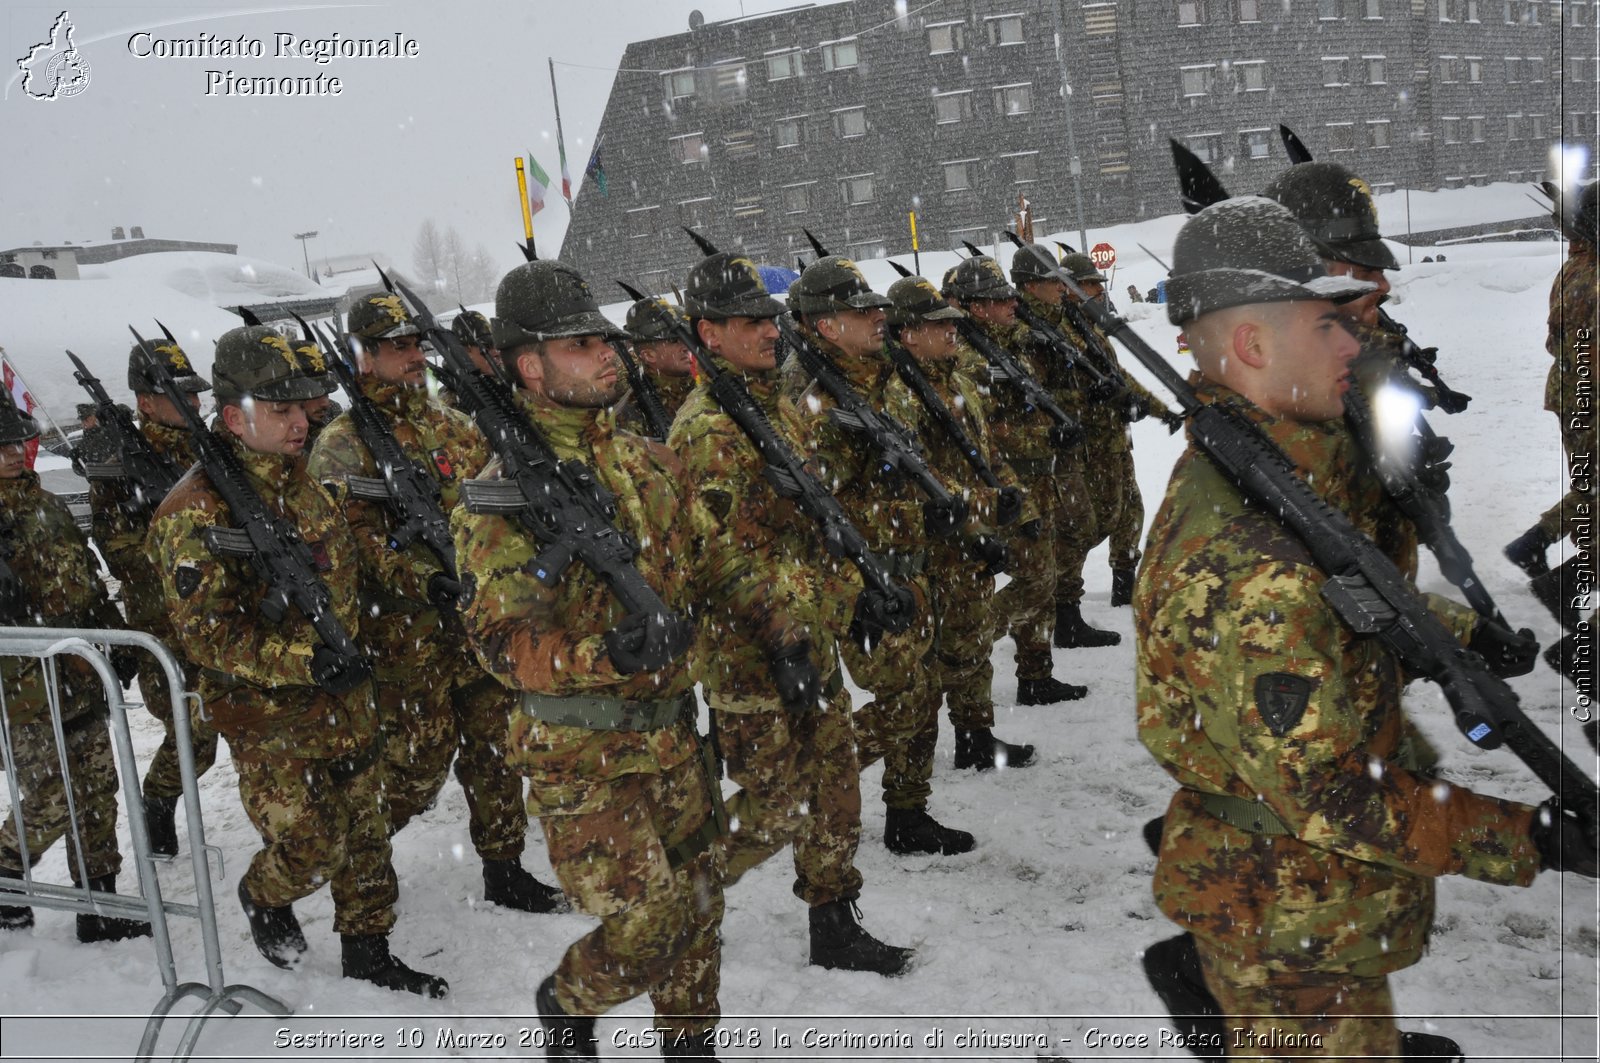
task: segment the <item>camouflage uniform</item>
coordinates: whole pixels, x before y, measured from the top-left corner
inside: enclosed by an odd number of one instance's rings
[[[679,411],[696,387],[696,378],[692,375],[679,376],[664,374],[641,363],[641,369],[655,385],[669,419],[675,419]],[[648,435],[650,430],[642,410],[631,390],[618,404],[616,408],[619,427],[637,434]]]
[[[660,298],[646,298],[635,301],[628,312],[624,328],[633,347],[633,356],[648,379],[654,383],[670,425],[687,398],[697,385],[695,373],[676,375],[663,373],[645,363],[638,351],[642,344],[677,340],[676,326],[688,326],[688,318],[683,309]],[[618,425],[626,430],[648,436],[652,433],[643,409],[631,389],[617,405]]]
[[[1573,516],[1593,511],[1596,494],[1594,486],[1595,424],[1592,405],[1596,336],[1600,331],[1600,258],[1594,245],[1581,240],[1572,240],[1568,255],[1551,289],[1546,349],[1554,360],[1546,380],[1544,408],[1557,416],[1572,482],[1565,497],[1541,516],[1537,526],[1550,542],[1557,542],[1570,530]],[[1569,520],[1563,524],[1563,511]]]
[[[337,380],[326,364],[326,356],[315,343],[308,339],[302,339],[292,345],[302,374],[321,385],[322,395],[330,397],[324,407],[314,416],[311,410],[312,403],[307,403],[308,433],[305,451],[309,455],[323,430],[342,412],[342,406],[331,396],[339,389]]]

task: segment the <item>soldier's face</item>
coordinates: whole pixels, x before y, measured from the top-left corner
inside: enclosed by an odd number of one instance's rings
[[[885,333],[885,312],[881,307],[857,310],[843,310],[820,319],[818,325],[821,334],[847,355],[858,358],[872,355],[882,349]]]
[[[699,322],[699,333],[707,348],[737,369],[757,371],[770,370],[776,366],[776,345],[778,330],[775,319],[763,318],[736,317],[718,321],[703,319]]]
[[[1377,326],[1379,308],[1390,293],[1391,287],[1383,270],[1340,261],[1324,259],[1330,276],[1349,276],[1357,280],[1373,283],[1376,287],[1373,291],[1340,306],[1341,311],[1348,319],[1370,326]]]
[[[139,411],[142,417],[168,427],[182,427],[186,423],[182,415],[169,397],[165,395],[138,394],[136,398]],[[198,394],[189,393],[185,395],[185,399],[191,410],[198,413],[200,406],[200,398]]]
[[[977,321],[1005,328],[1016,323],[1016,303],[1014,297],[996,300],[978,299],[969,301],[964,307]]]
[[[465,348],[472,363],[477,369],[481,373],[492,378],[498,375],[491,365],[491,357],[498,361],[498,350],[490,347],[490,354],[486,354],[483,348],[477,345],[469,345]]]
[[[1330,420],[1344,415],[1344,397],[1351,384],[1350,366],[1361,349],[1334,304],[1320,299],[1273,304],[1257,339],[1262,360],[1259,376],[1261,393],[1249,396],[1267,412],[1298,421],[1312,422]]]
[[[323,395],[306,401],[301,404],[309,423],[318,426],[325,426],[331,418],[332,401],[329,396]]]
[[[273,402],[246,397],[238,405],[226,405],[222,410],[224,425],[243,442],[248,449],[258,452],[293,457],[302,453],[307,439],[308,423],[303,402]]]
[[[955,325],[949,321],[930,321],[902,328],[900,335],[902,344],[918,361],[939,361],[954,357],[958,349]]]
[[[26,464],[25,459],[27,443],[0,444],[0,479],[12,479],[19,478],[26,471]]]
[[[1023,286],[1027,294],[1048,306],[1059,306],[1068,293],[1068,289],[1061,281],[1053,279],[1047,279],[1028,282]]]
[[[693,366],[693,355],[684,343],[677,341],[658,340],[639,343],[635,348],[642,363],[662,375],[678,377],[691,375]]]
[[[1102,282],[1094,281],[1079,281],[1078,286],[1089,300],[1099,299],[1104,293],[1104,286]],[[1074,302],[1083,302],[1076,295],[1062,285],[1063,291],[1067,293]]]
[[[538,345],[527,347],[518,360],[518,367],[528,388],[560,405],[584,408],[602,408],[612,405],[619,399],[626,387],[615,352],[600,334],[550,339]]]
[[[408,387],[422,387],[425,381],[425,361],[420,336],[403,336],[369,342],[365,347],[368,367],[370,374],[382,383],[402,385]]]

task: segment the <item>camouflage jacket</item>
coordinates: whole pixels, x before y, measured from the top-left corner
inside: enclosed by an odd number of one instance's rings
[[[683,464],[684,481],[696,485],[686,509],[693,532],[691,548],[699,563],[694,580],[698,622],[697,674],[714,709],[737,712],[776,711],[781,708],[767,667],[771,654],[809,638],[813,659],[824,676],[838,669],[835,633],[845,627],[859,586],[822,550],[819,527],[790,501],[779,496],[763,475],[765,463],[745,434],[722,409],[706,387],[693,390],[677,415],[669,443]],[[792,401],[780,395],[778,373],[745,373],[744,383],[780,436],[801,456],[804,427]]]
[[[1541,863],[1528,837],[1531,808],[1442,784],[1428,773],[1433,757],[1401,712],[1402,673],[1396,660],[1377,640],[1356,638],[1318,594],[1324,579],[1303,544],[1273,516],[1252,506],[1192,443],[1178,462],[1152,530],[1135,596],[1138,725],[1141,741],[1183,788],[1171,805],[1153,889],[1162,911],[1211,945],[1234,966],[1230,974],[1259,985],[1273,972],[1316,971],[1374,976],[1415,963],[1424,947],[1432,912],[1434,875],[1457,874],[1506,885],[1530,883]],[[1211,385],[1202,397],[1236,404],[1290,456],[1313,487],[1338,509],[1352,504],[1349,438],[1340,421],[1306,424],[1274,419],[1227,390]],[[1203,805],[1207,793],[1261,802],[1286,824],[1290,838],[1250,833],[1214,817]]]
[[[990,388],[990,404],[987,411],[996,444],[1009,463],[1051,461],[1056,457],[1057,451],[1048,438],[1053,423],[1044,412],[1028,409],[1019,389],[1008,381],[996,380]],[[988,336],[1015,356],[1018,362],[1048,389],[1052,390],[1047,356],[1033,345],[1030,328],[1020,322],[1006,328],[977,322]],[[986,366],[988,361],[974,350],[974,355]]]
[[[547,587],[527,570],[540,548],[512,517],[470,513],[464,505],[451,514],[458,564],[472,598],[462,617],[481,664],[507,688],[553,696],[583,695],[654,701],[675,698],[692,690],[689,662],[681,658],[655,673],[620,674],[610,663],[603,635],[625,615],[608,587],[580,562],[574,562],[555,587]],[[562,459],[578,459],[593,468],[600,483],[616,495],[615,525],[641,543],[634,565],[670,609],[688,609],[692,535],[685,508],[692,485],[682,477],[680,462],[665,446],[616,429],[614,412],[558,406],[525,392],[518,392],[519,403]],[[600,731],[545,723],[519,712],[513,720],[510,758],[532,782],[528,810],[534,814],[590,812],[607,806],[613,795],[606,784],[622,775],[662,773],[695,754],[698,745],[687,723],[645,732]],[[495,458],[481,474],[482,479],[499,479],[502,465]]]
[[[417,674],[446,652],[439,611],[428,601],[428,580],[444,571],[440,560],[422,541],[416,541],[400,552],[387,545],[398,520],[387,503],[352,498],[346,487],[347,476],[381,476],[351,414],[345,411],[327,426],[311,453],[307,468],[313,479],[335,495],[357,540],[361,567],[363,638],[373,654],[379,679],[388,680]],[[447,515],[458,506],[461,481],[483,468],[490,458],[489,446],[470,419],[429,399],[426,390],[381,383],[370,376],[360,377],[361,388],[388,423],[407,458],[423,470],[440,491],[440,506]]]
[[[337,697],[315,687],[310,662],[320,640],[309,621],[292,607],[277,624],[260,615],[258,606],[264,587],[248,559],[215,556],[203,541],[207,528],[235,526],[226,506],[202,466],[196,466],[177,484],[156,512],[149,534],[150,551],[161,574],[161,587],[181,654],[201,668],[199,689],[220,733],[234,743],[243,742],[262,754],[309,759],[339,759],[367,750],[376,738],[376,717],[368,686]],[[269,511],[294,523],[315,559],[317,573],[330,592],[333,612],[353,640],[360,637],[357,541],[334,502],[307,473],[305,459],[249,451],[232,433],[212,427],[217,437],[233,448],[254,489]]]
[[[120,596],[130,629],[146,631],[165,641],[170,641],[171,627],[161,596],[159,577],[146,548],[150,513],[131,517],[122,506],[134,496],[128,480],[90,480],[90,500],[92,511],[92,533],[111,572],[122,584]],[[141,420],[140,430],[158,453],[169,456],[181,470],[193,465],[196,459],[189,431],[185,428],[168,426],[155,421]],[[120,450],[112,459],[120,460]]]
[[[696,380],[693,375],[671,376],[661,374],[641,363],[641,367],[647,378],[654,382],[670,424],[675,418],[686,400],[696,387]],[[642,407],[630,389],[615,407],[619,427],[640,435],[649,435],[650,429]]]
[[[0,479],[0,552],[20,585],[21,613],[0,619],[2,626],[123,629],[124,625],[101,582],[96,561],[64,502],[43,488],[36,473],[28,469],[15,479]],[[13,726],[50,719],[44,673],[37,661],[0,657],[6,711]],[[62,719],[107,712],[107,704],[98,675],[87,663],[71,655],[60,656]]]
[[[1570,252],[1551,289],[1546,349],[1555,360],[1546,378],[1545,409],[1567,418],[1582,416],[1587,425],[1593,425],[1593,386],[1596,334],[1600,329],[1600,259],[1594,246],[1573,240]]]
[[[1052,389],[1068,413],[1077,418],[1086,430],[1089,447],[1102,451],[1122,452],[1132,450],[1130,426],[1123,412],[1128,401],[1110,402],[1091,400],[1087,392],[1094,379],[1080,367],[1067,370],[1059,370],[1052,376]],[[1147,404],[1151,416],[1161,416],[1169,412],[1168,406],[1122,368],[1114,342],[1096,325],[1090,323],[1096,344],[1126,381],[1130,398]],[[1074,325],[1060,306],[1048,307],[1026,296],[1034,308],[1060,329],[1073,346],[1098,367],[1101,359],[1090,353],[1090,343]]]

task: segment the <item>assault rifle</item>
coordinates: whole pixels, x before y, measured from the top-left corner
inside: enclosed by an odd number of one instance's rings
[[[380,273],[387,289],[403,297],[416,321],[443,358],[433,371],[458,396],[502,462],[502,480],[466,480],[462,486],[463,501],[473,513],[493,513],[515,518],[522,529],[542,547],[526,570],[547,587],[557,586],[574,561],[579,561],[607,586],[628,615],[606,635],[607,644],[641,638],[640,656],[676,657],[662,648],[686,642],[687,620],[670,610],[633,564],[640,545],[614,525],[615,499],[588,465],[576,459],[562,460],[523,413],[508,385],[480,373],[454,332],[439,325],[422,300],[405,285]]]
[[[454,546],[447,515],[443,511],[438,483],[408,458],[387,419],[362,390],[350,348],[336,334],[332,340],[297,313],[293,315],[305,335],[329,353],[328,364],[350,398],[349,414],[358,434],[380,472],[378,477],[347,475],[345,484],[351,497],[385,504],[396,521],[386,544],[393,552],[403,551],[419,539],[436,557],[449,580],[457,577]]]
[[[1267,437],[1237,411],[1201,402],[1186,380],[1109,308],[1085,301],[1086,312],[1112,337],[1119,341],[1178,398],[1196,442],[1221,472],[1264,512],[1274,515],[1305,544],[1317,567],[1329,576],[1320,593],[1355,634],[1376,638],[1392,651],[1409,672],[1429,677],[1441,686],[1460,730],[1471,743],[1488,751],[1506,745],[1560,800],[1563,807],[1581,816],[1590,839],[1596,838],[1599,825],[1592,819],[1600,791],[1522,711],[1515,692],[1436,618],[1421,595],[1380,549],[1301,480],[1292,461]]]
[[[1026,412],[1043,412],[1053,423],[1048,435],[1051,443],[1057,449],[1067,450],[1082,443],[1086,435],[1079,422],[1070,416],[1013,355],[990,337],[978,323],[969,317],[956,323],[959,333],[989,362],[994,380],[1007,382],[1021,393]]]
[[[819,526],[825,551],[831,556],[848,559],[861,575],[864,588],[855,605],[856,616],[891,633],[907,630],[916,614],[913,594],[894,580],[886,564],[874,553],[833,495],[817,480],[778,432],[738,377],[720,368],[689,326],[675,320],[673,327],[680,340],[689,348],[706,377],[708,389],[717,402],[750,441],[765,464],[763,475],[779,496],[789,499]],[[617,282],[634,299],[644,297],[628,284]]]
[[[226,504],[235,526],[214,526],[204,531],[204,543],[215,556],[245,558],[267,588],[258,605],[261,615],[274,624],[281,623],[290,607],[296,608],[309,621],[324,647],[346,666],[366,667],[366,660],[333,611],[331,593],[318,575],[314,556],[292,520],[274,516],[257,493],[232,448],[213,433],[187,401],[170,372],[149,343],[130,324],[130,330],[145,358],[145,372],[182,415],[207,478]],[[175,342],[167,329],[161,326],[170,341]]]
[[[609,344],[621,360],[630,383],[633,395],[650,427],[652,437],[664,443],[671,429],[671,419],[668,415],[655,382],[646,373],[640,364],[627,349],[627,342],[622,340],[610,340]]]
[[[74,353],[67,349],[66,353],[75,368],[75,379],[93,397],[99,422],[110,432],[120,451],[121,460],[114,463],[83,462],[83,473],[88,480],[125,480],[131,490],[117,504],[128,517],[137,518],[152,513],[184,473],[170,456],[157,451],[133,420],[128,410],[112,400],[100,381]]]

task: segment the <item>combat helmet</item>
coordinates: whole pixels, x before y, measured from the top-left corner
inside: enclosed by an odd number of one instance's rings
[[[331,396],[338,388],[338,384],[327,363],[327,356],[313,340],[306,336],[289,342],[300,369],[307,377],[318,382],[322,388],[322,394]]]
[[[976,300],[1003,300],[1017,297],[1018,293],[1007,281],[1004,273],[996,260],[988,256],[973,256],[959,262],[946,284],[946,292],[952,298],[961,302]]]
[[[236,404],[246,396],[269,402],[300,402],[326,394],[322,383],[306,374],[301,368],[300,361],[285,339],[271,327],[256,325],[231,329],[218,340],[213,367],[216,397],[219,404]]]
[[[1074,280],[1080,282],[1091,282],[1106,283],[1109,278],[1102,274],[1089,255],[1079,252],[1073,252],[1063,257],[1061,265],[1064,270],[1071,275]]]
[[[37,421],[18,407],[7,389],[0,388],[0,445],[12,445],[24,443],[37,438],[41,434]]]
[[[365,341],[373,341],[420,334],[421,330],[399,296],[385,291],[379,291],[360,296],[347,313],[346,332]]]
[[[1017,249],[1011,261],[1009,274],[1012,284],[1018,287],[1031,282],[1055,279],[1056,259],[1050,250],[1040,243],[1033,243]]]
[[[1362,179],[1344,167],[1333,163],[1311,162],[1290,167],[1264,189],[1262,195],[1283,205],[1305,229],[1324,257],[1375,269],[1391,270],[1399,268],[1397,260],[1381,239],[1376,208],[1370,186]]]
[[[950,305],[925,277],[913,276],[899,279],[889,289],[887,295],[891,304],[886,313],[887,323],[892,327],[913,326],[927,322],[962,319],[967,316],[964,311]]]
[[[873,290],[855,262],[842,256],[829,255],[810,263],[788,290],[787,299],[790,310],[799,315],[824,315],[842,311],[888,308],[892,301]]]
[[[488,318],[477,310],[464,310],[451,321],[451,330],[464,346],[482,348],[486,346],[493,346],[492,331]]]
[[[500,282],[495,295],[495,315],[491,323],[494,346],[504,353],[520,346],[557,338],[598,335],[608,340],[624,338],[624,334],[601,313],[590,287],[574,267],[558,260],[544,259],[524,263],[511,270]]]
[[[661,341],[674,341],[679,339],[679,329],[689,326],[689,315],[680,307],[660,297],[645,297],[635,301],[628,310],[625,322],[625,331],[634,343],[647,343]]]
[[[211,390],[212,384],[196,371],[179,345],[169,340],[148,341],[147,347],[136,343],[131,349],[128,364],[127,385],[136,394],[160,395],[163,390],[148,373],[147,348],[162,362],[182,393],[196,394]]]
[[[687,277],[683,293],[684,309],[690,318],[717,321],[743,317],[760,319],[773,318],[784,313],[784,306],[771,296],[754,262],[746,256],[732,252],[716,252],[707,256],[693,267]]]

